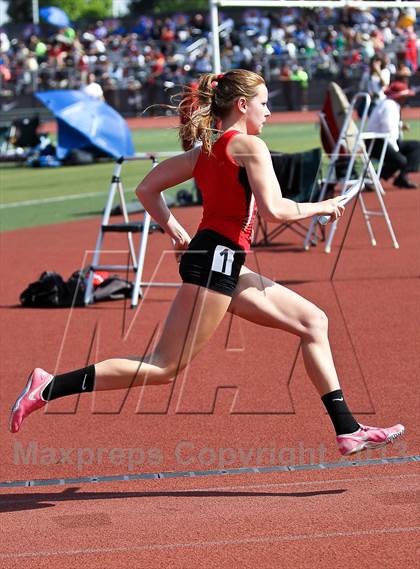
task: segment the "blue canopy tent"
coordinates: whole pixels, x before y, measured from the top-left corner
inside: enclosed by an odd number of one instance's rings
[[[66,13],[61,9],[54,6],[45,7],[41,8],[39,12],[42,19],[51,25],[61,28],[65,28],[70,26],[70,21]]]
[[[58,134],[57,157],[61,160],[65,158],[71,149],[84,149],[93,150],[96,154],[109,156],[117,159],[122,156],[131,156],[135,153],[130,131],[124,118],[115,110],[105,102],[90,96],[81,91],[73,90],[52,90],[34,94],[54,114],[58,125]]]

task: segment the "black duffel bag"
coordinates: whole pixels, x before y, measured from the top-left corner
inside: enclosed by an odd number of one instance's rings
[[[85,287],[83,276],[80,272],[75,272],[66,283],[59,273],[44,271],[38,280],[30,284],[20,295],[20,301],[23,306],[28,307],[50,308],[65,307],[69,307],[73,305],[73,299],[75,306],[82,306],[83,302]]]

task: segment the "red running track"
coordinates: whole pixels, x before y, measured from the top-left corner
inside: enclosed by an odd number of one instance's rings
[[[99,223],[99,219],[2,233],[2,372],[1,409],[2,423],[0,480],[26,480],[74,477],[74,483],[63,486],[2,489],[1,508],[3,535],[0,557],[3,567],[74,567],[81,563],[93,568],[120,567],[300,567],[413,567],[418,526],[414,500],[419,481],[416,462],[319,470],[90,484],[80,483],[79,477],[274,465],[298,465],[339,460],[329,422],[305,373],[300,355],[292,366],[299,342],[293,336],[226,318],[212,341],[175,383],[172,393],[168,387],[90,395],[79,399],[73,397],[54,402],[45,413],[33,414],[16,437],[6,433],[8,410],[31,368],[38,364],[52,371],[62,371],[115,355],[143,354],[155,329],[163,320],[174,293],[172,289],[156,289],[146,296],[137,311],[125,311],[122,301],[73,310],[29,310],[16,307],[20,291],[44,269],[55,270],[67,277],[83,264],[85,250],[94,247]],[[259,250],[249,257],[249,266],[282,281],[323,308],[329,314],[331,345],[347,399],[362,423],[386,425],[399,421],[405,423],[408,435],[381,453],[370,453],[367,458],[418,456],[416,392],[418,372],[418,226],[419,192],[389,190],[385,199],[401,246],[395,251],[381,219],[374,222],[378,245],[372,249],[358,208],[355,214],[332,284],[329,280],[348,216],[341,221],[332,255],[325,255],[319,246],[305,254],[295,233],[284,233],[282,245]],[[166,235],[151,235],[145,272],[150,276],[156,266],[155,280],[176,280],[178,271],[172,255],[161,256],[168,243]],[[196,208],[177,210],[180,221],[193,232],[201,212]],[[368,205],[375,205],[375,196],[367,194]],[[113,249],[126,246],[110,240]]]
[[[7,520],[0,554],[1,566],[5,569],[19,567],[85,567],[103,569],[126,567],[147,569],[198,567],[208,568],[233,567],[289,568],[310,569],[317,567],[376,569],[416,566],[416,545],[419,527],[416,511],[418,492],[418,476],[413,468],[387,467],[361,467],[351,471],[340,471],[338,475],[313,474],[309,477],[299,474],[220,477],[216,479],[157,481],[60,488],[10,491],[3,496],[0,515]]]

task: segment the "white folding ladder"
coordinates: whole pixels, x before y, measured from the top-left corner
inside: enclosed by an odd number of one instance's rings
[[[335,170],[338,159],[343,157],[341,150],[344,146],[347,150],[349,159],[344,179],[339,181],[341,188],[341,194],[345,193],[349,186],[357,182],[361,187],[358,197],[372,246],[377,245],[370,220],[374,216],[381,216],[385,219],[394,247],[399,247],[383,198],[384,193],[379,177],[383,163],[388,141],[387,135],[363,132],[370,104],[370,96],[366,93],[357,93],[353,98],[346,112],[345,119],[336,142],[334,140],[324,115],[320,113],[320,119],[325,132],[329,138],[334,150],[329,158],[328,170],[319,195],[319,201],[324,200],[329,185],[335,182]],[[372,211],[367,209],[362,193],[368,175],[380,205],[380,211]],[[377,170],[375,170],[370,158],[371,150],[375,139],[383,138],[384,142]],[[317,240],[316,232],[317,226],[317,217],[313,217],[311,221],[304,243],[304,247],[307,251],[311,245],[316,244]],[[364,99],[364,111],[358,127],[355,126],[352,117],[355,104],[360,99]],[[337,228],[337,220],[331,224],[331,228],[326,239],[325,252],[330,253],[333,239]],[[352,178],[353,170],[357,156],[361,159],[362,167],[361,172],[357,179]],[[372,139],[367,152],[364,141],[368,138]],[[349,136],[349,128],[351,124],[354,132]]]
[[[131,308],[137,307],[139,297],[142,293],[142,287],[157,286],[178,287],[179,283],[148,282],[142,281],[143,272],[148,240],[149,232],[157,230],[163,231],[158,225],[152,221],[148,212],[144,211],[143,221],[133,221],[129,219],[124,193],[124,189],[121,180],[121,170],[124,162],[139,160],[152,160],[152,168],[157,166],[159,156],[171,156],[176,153],[139,153],[131,157],[122,157],[117,160],[113,172],[107,200],[102,218],[91,265],[87,269],[87,280],[84,300],[85,306],[94,302],[93,283],[95,271],[105,270],[109,271],[134,272],[135,275],[131,298]],[[100,264],[100,260],[104,239],[106,233],[125,233],[128,239],[129,255],[128,262],[124,265]],[[114,200],[118,193],[123,219],[123,223],[109,223]],[[140,233],[138,248],[136,252],[132,233]]]

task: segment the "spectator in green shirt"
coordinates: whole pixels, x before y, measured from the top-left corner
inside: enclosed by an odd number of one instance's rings
[[[304,68],[300,66],[296,66],[293,70],[292,74],[290,78],[292,81],[296,81],[300,84],[301,98],[301,110],[308,111],[308,95],[309,77],[307,73]]]

